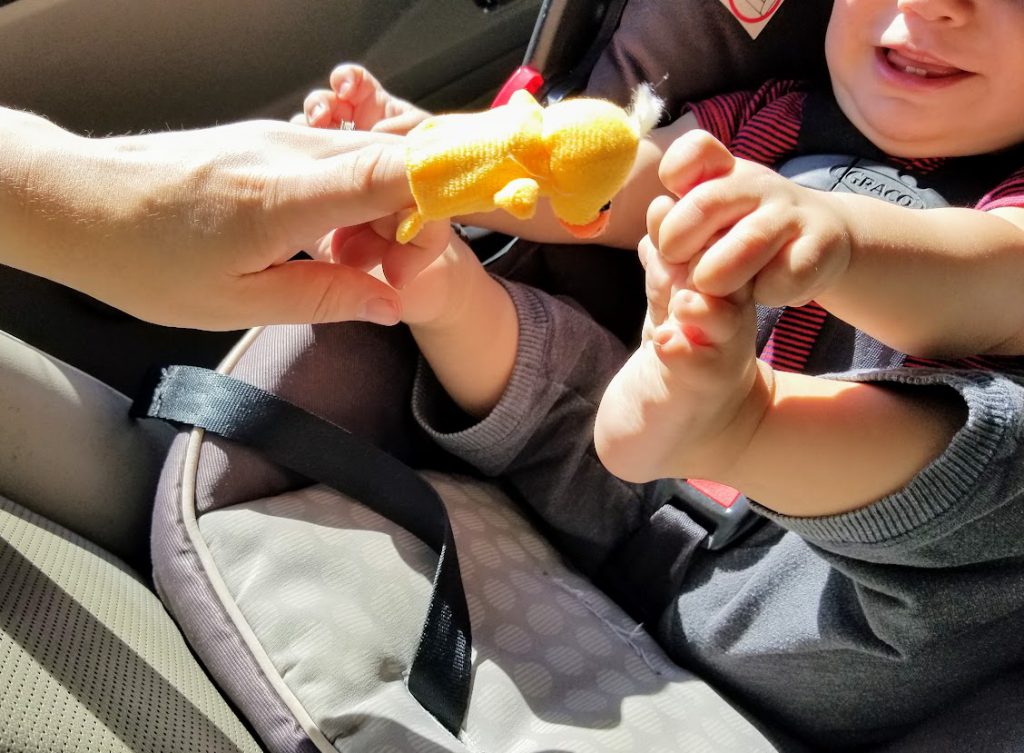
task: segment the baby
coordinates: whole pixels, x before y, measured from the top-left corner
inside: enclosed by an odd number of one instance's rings
[[[612,592],[649,599],[648,627],[675,660],[696,669],[752,712],[819,748],[844,749],[889,740],[1024,658],[1024,514],[1024,386],[1018,381],[1024,350],[1024,156],[1024,5],[1012,0],[835,0],[826,42],[831,87],[784,81],[695,103],[643,143],[604,239],[614,246],[638,244],[649,304],[640,348],[632,354],[576,307],[527,286],[490,276],[445,225],[428,225],[407,254],[444,253],[415,278],[392,262],[395,219],[334,234],[335,257],[370,267],[385,258],[383,274],[401,290],[403,314],[426,360],[412,398],[417,419],[441,446],[510,485],[549,525],[563,553]],[[662,529],[659,552],[641,544],[663,503],[655,478],[707,478],[744,491],[767,523],[727,550],[703,551],[697,525]],[[954,198],[959,205],[917,209],[854,193],[856,181],[836,180],[832,192],[810,189],[774,172],[795,155],[817,151],[823,139]],[[311,94],[306,111],[315,126],[353,119],[358,127],[402,128],[425,114],[389,96],[360,68],[335,70],[333,91]],[[520,223],[495,214],[472,218],[530,239],[566,241],[547,216]]]

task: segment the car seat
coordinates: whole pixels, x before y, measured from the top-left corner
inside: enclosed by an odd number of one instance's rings
[[[0,658],[0,751],[197,751],[314,750],[318,748],[291,707],[242,707],[248,697],[263,697],[268,674],[252,674],[228,661],[215,672],[219,687],[209,680],[204,656],[231,656],[222,643],[239,638],[207,629],[224,622],[196,615],[191,648],[140,570],[146,566],[144,547],[157,469],[174,436],[163,424],[127,420],[127,397],[9,336],[0,335]],[[423,444],[407,414],[378,390],[382,382],[397,390],[409,388],[409,343],[401,333],[356,324],[328,327],[273,327],[251,333],[223,367],[245,370],[249,378],[328,415],[341,409],[348,427],[400,456],[444,469],[436,481],[466,508],[483,506],[490,512],[462,524],[486,541],[517,531],[527,552],[551,570],[559,562],[520,521],[492,508],[496,493],[463,479]],[[424,599],[419,579],[432,568],[432,555],[398,530],[381,531],[381,520],[324,502],[322,490],[295,490],[301,481],[250,452],[207,437],[193,467],[207,463],[197,488],[211,514],[244,505],[247,516],[240,536],[234,520],[209,518],[206,535],[223,547],[320,532],[355,532],[360,538],[331,540],[334,551],[366,547],[386,552],[382,537],[396,542],[391,553],[414,562],[408,592],[373,581],[385,599]],[[822,17],[812,0],[789,0],[753,43],[716,0],[689,3],[686,18],[664,17],[667,3],[633,0],[624,9],[618,31],[590,77],[592,91],[617,97],[637,79],[659,80],[663,73],[645,61],[645,31],[650,25],[719,18],[709,43],[703,33],[692,38],[705,57],[708,89],[757,76],[781,48],[794,52],[787,20]],[[1008,751],[1024,749],[1024,672],[997,680],[884,749],[893,753],[920,751]],[[800,750],[802,746],[736,713],[729,714],[713,692],[685,677],[712,723],[702,737],[662,740],[664,750]],[[606,275],[575,276],[557,249],[534,249],[502,259],[507,273],[536,278],[591,304],[611,321],[617,317],[601,285]],[[405,747],[374,746],[372,732],[407,720],[368,713],[373,704],[349,714],[324,714],[338,750],[446,750],[430,728],[405,727]],[[280,630],[310,630],[284,580],[259,597],[267,625]],[[333,406],[301,379],[337,379],[338,371],[323,372],[323,364],[340,367],[346,386],[375,400]],[[285,658],[285,667],[306,672],[302,681],[313,693],[334,675],[336,656],[317,654],[318,663]],[[543,675],[525,661],[526,669],[510,675],[516,687],[544,687]],[[738,71],[733,57],[710,52],[737,48],[758,65]],[[235,583],[246,581],[260,560],[238,557]],[[656,648],[642,644],[642,654],[662,675],[677,670],[659,665]],[[273,614],[273,593],[297,613],[294,621]],[[635,711],[638,727],[658,725],[658,718],[641,705]],[[649,750],[642,738],[616,740],[619,750]],[[162,535],[159,522],[153,544],[173,549],[180,543]],[[567,740],[550,742],[551,750],[589,750]],[[194,437],[179,435],[173,453],[187,453]],[[512,651],[522,637],[510,621],[507,631]],[[595,602],[590,617],[608,618],[607,605]],[[303,517],[303,508],[349,519]],[[586,587],[565,571],[562,583],[579,590]],[[596,700],[582,693],[576,703],[586,711]],[[313,345],[329,356],[312,367]],[[393,574],[394,562],[368,565]],[[400,627],[380,626],[380,631],[403,636]],[[179,548],[168,556],[195,556]],[[300,495],[271,500],[276,492]],[[276,529],[291,522],[301,530]],[[233,692],[243,713],[228,699]],[[493,725],[505,722],[496,710]]]

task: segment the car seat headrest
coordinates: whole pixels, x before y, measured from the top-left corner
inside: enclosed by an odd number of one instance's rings
[[[586,87],[588,94],[627,103],[636,84],[647,82],[655,85],[658,95],[665,100],[667,117],[674,118],[687,101],[756,85],[774,77],[817,78],[825,75],[824,33],[831,10],[831,3],[809,0],[631,0],[625,6],[618,29],[596,63]]]

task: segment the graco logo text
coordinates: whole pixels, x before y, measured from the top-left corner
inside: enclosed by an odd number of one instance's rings
[[[872,169],[861,167],[854,167],[842,173],[845,168],[834,168],[836,176],[847,190],[853,193],[872,196],[882,199],[901,207],[921,209],[929,205],[923,199],[915,187],[908,185],[897,178]]]

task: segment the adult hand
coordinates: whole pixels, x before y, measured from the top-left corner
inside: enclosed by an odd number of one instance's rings
[[[374,220],[413,205],[405,174],[402,140],[388,135],[313,129],[277,122],[249,122],[201,130],[97,139],[77,137],[38,117],[0,107],[0,262],[64,283],[141,318],[163,324],[210,329],[232,329],[268,323],[298,323],[362,319],[388,324],[398,321],[400,308],[396,291],[359,268],[318,261],[289,261],[299,250],[316,248],[333,228]]]

